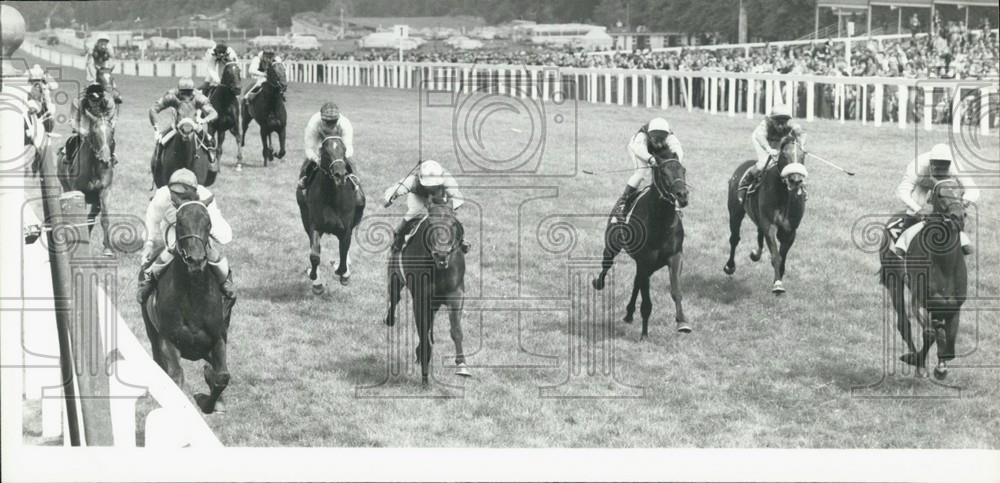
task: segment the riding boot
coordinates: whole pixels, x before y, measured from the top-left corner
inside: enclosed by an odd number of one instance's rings
[[[300,178],[298,184],[298,189],[304,191],[308,185],[311,180],[314,173],[316,171],[317,163],[309,160],[307,160],[300,171]]]
[[[402,220],[397,226],[394,231],[394,241],[392,247],[392,252],[397,253],[401,252],[406,235],[409,230],[410,225],[413,220]]]
[[[356,188],[355,193],[355,197],[356,205],[360,206],[365,204],[365,195],[359,178],[355,173],[353,159],[349,158],[346,161],[349,176],[354,183]]]
[[[231,306],[235,302],[236,298],[232,276],[232,272],[229,268],[228,260],[224,257],[217,262],[211,262],[207,263],[212,267],[213,272],[220,284],[219,287],[226,301],[227,306]]]
[[[160,263],[157,257],[155,257],[148,261],[144,262],[142,267],[141,267],[137,290],[137,302],[142,306],[152,293],[156,285],[156,281],[161,273],[169,263]]]
[[[637,192],[638,189],[627,184],[622,194],[615,204],[612,211],[612,215],[616,217],[620,217],[624,215],[632,198]]]

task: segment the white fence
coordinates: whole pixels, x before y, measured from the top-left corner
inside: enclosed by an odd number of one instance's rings
[[[744,115],[748,118],[765,113],[779,100],[792,105],[795,117],[807,120],[828,119],[877,126],[892,124],[904,129],[915,124],[929,130],[936,124],[949,125],[956,132],[965,127],[986,133],[1000,124],[1000,90],[997,79],[981,80],[957,80],[827,76],[690,71],[578,68],[514,65],[343,61],[285,61],[290,82],[400,89],[418,88],[458,92],[489,92],[534,99],[584,102],[659,108],[677,107],[733,116]],[[181,75],[201,75],[199,62],[118,61],[117,71],[126,75],[169,77]],[[26,42],[27,52],[59,65],[82,65],[83,57],[56,52]]]
[[[40,400],[41,428],[36,428],[43,439],[63,437],[64,444],[68,445],[66,400],[63,396],[53,283],[50,270],[50,252],[41,241],[25,245],[21,228],[41,223],[27,200],[28,190],[34,191],[38,181],[19,175],[21,168],[10,163],[0,179],[4,189],[0,190],[0,218],[4,227],[1,254],[3,267],[0,285],[1,297],[3,380],[3,445],[23,445],[23,409],[20,400]],[[136,402],[148,393],[160,405],[145,416],[145,447],[221,447],[220,443],[190,400],[153,361],[118,314],[112,297],[99,288],[96,312],[106,356],[117,355],[108,378],[112,433],[115,446],[136,447],[137,423]],[[0,111],[0,158],[7,160],[22,160],[25,164],[34,158],[34,147],[24,146],[23,114],[26,110],[27,82],[25,78],[4,77],[2,97],[7,108]]]

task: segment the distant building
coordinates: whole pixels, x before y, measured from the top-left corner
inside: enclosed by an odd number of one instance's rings
[[[192,16],[189,21],[189,28],[210,29],[229,29],[229,21],[228,17],[230,13],[230,9],[227,9],[214,15],[199,14]]]
[[[486,23],[481,17],[465,16],[441,17],[346,17],[342,19],[338,16],[315,12],[304,12],[292,16],[292,32],[300,34],[313,35],[320,39],[343,38],[360,38],[369,34],[388,30],[395,25],[405,25],[409,27],[410,35],[425,38],[447,38],[457,35],[465,35],[486,27]]]
[[[617,50],[631,51],[636,50],[651,49],[689,45],[687,34],[674,32],[613,32],[609,35],[614,39],[613,48]]]
[[[541,24],[529,25],[519,28],[522,36],[526,36],[531,43],[538,44],[569,46],[580,46],[590,48],[599,47],[610,48],[613,42],[612,36],[608,35],[606,27],[594,25],[570,23],[571,24]]]

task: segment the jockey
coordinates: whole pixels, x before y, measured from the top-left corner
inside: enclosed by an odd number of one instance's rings
[[[895,191],[897,198],[906,205],[907,211],[900,226],[903,230],[895,244],[897,254],[905,253],[910,242],[922,228],[921,217],[933,213],[933,207],[926,204],[935,184],[939,181],[947,179],[955,179],[964,189],[963,201],[967,205],[976,201],[980,195],[980,191],[970,177],[962,175],[953,157],[950,147],[944,144],[937,144],[928,152],[920,155],[913,161],[907,165],[904,176]],[[967,255],[973,252],[968,235],[963,231],[960,235],[963,253]]]
[[[66,142],[64,153],[66,162],[72,162],[75,154],[75,149],[81,138],[89,135],[91,125],[98,117],[111,117],[113,113],[112,105],[114,101],[108,98],[108,94],[100,83],[94,83],[87,86],[82,96],[71,103],[71,117],[74,124],[73,128],[74,132]],[[115,143],[113,137],[110,144],[112,164],[118,163],[115,156]]]
[[[205,54],[203,60],[203,68],[206,72],[205,79],[200,89],[203,93],[211,86],[217,86],[221,79],[222,70],[228,62],[235,62],[239,61],[239,57],[233,48],[229,47],[225,44],[220,42],[213,48],[208,49]]]
[[[251,61],[249,68],[249,76],[255,81],[243,91],[244,97],[249,104],[259,91],[262,84],[266,81],[268,66],[274,63],[283,61],[272,50],[265,50],[258,53]]]
[[[35,64],[28,71],[28,79],[31,84],[37,84],[40,88],[42,98],[37,100],[29,98],[28,104],[29,110],[34,110],[35,113],[40,113],[45,108],[51,113],[54,107],[51,97],[51,91],[58,88],[58,83],[42,69],[41,65]]]
[[[98,82],[97,75],[98,68],[109,68],[108,62],[112,59],[114,52],[113,48],[110,44],[110,40],[108,36],[101,34],[96,37],[94,46],[91,52],[87,55],[85,68],[86,74],[86,79],[88,83]],[[115,103],[122,104],[122,100],[118,91],[116,84],[112,78],[112,92]]]
[[[405,236],[413,223],[425,210],[428,201],[431,197],[442,198],[444,194],[452,204],[452,208],[456,210],[464,203],[464,198],[455,180],[438,162],[431,160],[426,160],[420,163],[417,175],[410,174],[386,190],[383,198],[384,206],[388,208],[396,197],[406,194],[407,210],[401,222],[394,231],[393,253],[401,252]],[[466,254],[469,249],[469,244],[463,240],[461,248]]]
[[[310,118],[304,132],[304,149],[306,159],[300,171],[298,189],[305,189],[317,169],[320,158],[319,151],[325,138],[331,136],[338,136],[342,138],[345,148],[345,155],[348,172],[353,175],[358,187],[357,194],[359,203],[364,202],[364,195],[361,190],[360,183],[357,178],[353,157],[354,152],[353,143],[353,127],[351,122],[347,117],[340,114],[339,108],[334,102],[326,102],[317,113]]]
[[[779,104],[772,107],[771,113],[759,124],[752,134],[751,139],[758,161],[746,171],[738,186],[738,196],[741,203],[749,187],[753,184],[772,159],[777,159],[779,154],[778,150],[779,144],[785,136],[791,134],[804,141],[804,132],[799,124],[791,122],[791,109],[787,106]]]
[[[220,284],[220,289],[229,307],[236,300],[231,273],[227,259],[220,251],[220,246],[229,243],[232,239],[232,231],[228,222],[224,219],[212,193],[205,187],[198,185],[196,176],[191,170],[181,168],[173,173],[167,185],[157,189],[146,210],[145,221],[147,236],[142,252],[142,273],[138,289],[137,300],[141,306],[153,291],[157,279],[169,265],[174,258],[173,241],[165,239],[168,226],[176,221],[177,208],[182,204],[189,201],[200,201],[206,204],[211,223],[211,235],[206,246],[207,263],[212,269]]]
[[[684,153],[680,141],[672,132],[669,124],[665,119],[657,117],[641,127],[631,139],[627,148],[630,160],[634,166],[634,171],[628,180],[624,191],[613,209],[613,213],[624,213],[641,185],[644,184],[651,166],[655,165],[655,156],[668,157],[673,154],[679,161],[683,162]]]
[[[150,123],[154,131],[154,138],[157,142],[154,152],[154,161],[158,158],[160,146],[160,138],[172,129],[178,120],[178,109],[183,102],[193,104],[196,112],[200,112],[201,116],[196,115],[194,120],[198,121],[198,129],[203,135],[206,131],[205,127],[219,116],[206,96],[199,91],[194,90],[194,82],[190,77],[180,78],[176,89],[170,89],[152,105],[148,112]],[[169,125],[158,127],[156,122],[158,113],[172,107],[171,113],[173,117]],[[209,155],[211,156],[213,150],[209,149]]]

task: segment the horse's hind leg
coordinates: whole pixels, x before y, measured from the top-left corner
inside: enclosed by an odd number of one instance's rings
[[[652,305],[650,293],[650,274],[644,274],[641,279],[641,283],[640,287],[642,298],[640,309],[640,313],[642,318],[642,332],[639,340],[645,340],[648,336],[648,323],[652,309]]]
[[[613,265],[614,259],[621,249],[613,240],[615,228],[610,228],[606,231],[605,242],[605,247],[603,251],[602,265],[602,269],[599,275],[592,282],[593,287],[597,290],[603,290],[605,283],[605,278],[608,272]]]
[[[396,312],[396,308],[401,297],[401,291],[404,284],[404,280],[401,275],[393,268],[393,258],[399,254],[390,255],[390,261],[388,271],[389,287],[388,285],[389,297],[389,305],[388,312],[385,319],[385,324],[391,327],[395,325]]]
[[[241,129],[242,118],[240,117],[234,125],[231,131],[236,142],[237,148],[237,169],[241,169],[243,157],[242,153],[243,145],[243,129]]]
[[[946,379],[948,372],[947,363],[956,357],[956,353],[955,348],[960,319],[960,312],[955,312],[944,316],[944,320],[939,322],[935,327],[936,340],[938,347],[938,363],[933,372],[935,378],[939,380]]]
[[[340,236],[338,236],[339,248],[339,264],[335,272],[339,277],[341,285],[348,285],[351,274],[350,270],[348,257],[352,239],[351,232],[348,231]]]
[[[755,262],[759,261],[761,259],[765,236],[764,232],[762,228],[758,227],[757,238],[757,245],[756,249],[752,249],[749,256],[752,261]]]
[[[179,389],[183,390],[184,376],[180,353],[176,346],[165,338],[160,335],[159,340],[160,351],[163,364],[162,366],[167,374],[175,383]]]
[[[206,383],[210,390],[210,395],[200,394],[196,394],[194,397],[200,409],[207,414],[213,413],[217,409],[222,410],[220,398],[222,393],[228,385],[230,379],[230,375],[227,365],[226,343],[224,339],[220,337],[217,341],[210,355],[210,364],[204,365],[204,375]]]
[[[283,159],[286,153],[286,130],[284,126],[279,130],[277,131],[278,135],[279,145],[279,150],[276,156],[279,159]]]
[[[629,323],[633,322],[633,317],[635,310],[635,306],[641,285],[640,274],[638,267],[633,282],[633,286],[631,296],[626,308],[626,313],[623,319],[624,322]]]
[[[735,274],[736,268],[735,255],[737,247],[741,240],[741,227],[745,212],[742,207],[730,208],[730,253],[729,258],[724,267],[724,272],[729,275]]]
[[[226,130],[218,130],[216,137],[216,156],[215,160],[221,167],[221,162],[223,154],[223,148],[226,136]]]
[[[99,197],[98,201],[95,205],[99,206],[101,220],[100,221],[103,233],[104,256],[113,256],[114,252],[112,246],[110,234],[110,219],[107,202],[109,189],[103,189]]]
[[[462,345],[464,336],[461,325],[462,308],[464,297],[464,293],[458,292],[449,297],[450,299],[446,306],[449,310],[450,331],[453,342],[455,346],[456,355],[455,359],[456,365],[456,375],[467,377],[471,377],[471,374],[466,366],[463,345]]]

